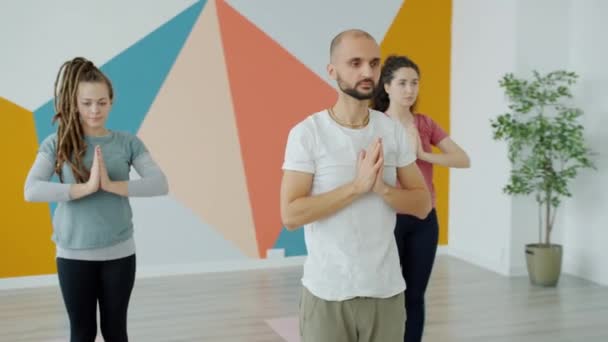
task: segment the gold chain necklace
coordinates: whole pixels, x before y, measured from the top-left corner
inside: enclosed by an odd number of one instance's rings
[[[368,125],[370,118],[370,116],[369,111],[363,122],[359,124],[350,124],[340,121],[337,117],[333,110],[333,108],[328,108],[328,112],[333,120],[337,122],[340,125],[344,126],[348,128],[355,129],[362,128]]]

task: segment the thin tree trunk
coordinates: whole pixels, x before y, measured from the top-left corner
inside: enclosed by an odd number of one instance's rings
[[[558,208],[556,207],[554,208],[553,209],[551,215],[551,220],[549,224],[549,227],[550,235],[554,227],[554,223],[555,221],[556,215]]]
[[[549,245],[550,243],[550,226],[549,226],[551,218],[551,205],[550,201],[551,197],[551,192],[547,190],[547,196],[545,204],[545,244]]]
[[[542,244],[543,240],[542,242],[542,205],[540,201],[538,203],[538,243],[541,244]],[[538,196],[537,199],[538,201]]]

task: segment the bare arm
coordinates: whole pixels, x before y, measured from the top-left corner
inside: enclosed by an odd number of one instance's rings
[[[305,224],[320,220],[333,214],[344,208],[350,204],[360,196],[355,189],[354,183],[348,183],[331,191],[318,195],[310,196],[311,187],[314,175],[308,173],[293,171],[284,171],[281,187],[280,200],[282,222],[287,229],[293,230]]]
[[[419,159],[426,161],[430,163],[453,168],[470,168],[470,161],[466,152],[449,137],[446,137],[438,143],[437,147],[441,150],[442,153],[438,154],[423,151],[419,149],[417,154]]]
[[[374,191],[380,195],[389,205],[399,213],[409,214],[422,219],[426,218],[428,214],[432,209],[431,196],[420,171],[414,162],[404,167],[397,168],[398,179],[403,188],[398,188],[388,185],[380,178],[378,178],[374,187]]]

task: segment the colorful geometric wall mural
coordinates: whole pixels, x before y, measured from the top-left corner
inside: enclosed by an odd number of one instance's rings
[[[320,1],[295,10],[278,0],[264,3],[277,10],[259,8],[262,4],[245,1],[208,0],[196,2],[99,67],[113,80],[116,97],[108,124],[111,129],[128,131],[139,136],[146,144],[168,176],[171,191],[168,197],[172,205],[186,210],[203,225],[216,232],[221,240],[246,258],[264,258],[269,248],[285,248],[287,256],[306,255],[303,230],[290,232],[282,227],[279,212],[279,189],[285,142],[290,128],[310,114],[328,106],[336,99],[335,90],[322,73],[318,60],[326,59],[329,40],[310,42],[313,32],[298,30],[298,24],[313,25],[306,17],[322,7]],[[50,240],[52,204],[24,203],[22,194],[24,178],[36,153],[36,145],[55,129],[51,124],[53,105],[50,96],[47,102],[30,112],[7,99],[0,99],[0,110],[11,129],[2,144],[8,163],[18,167],[2,170],[2,180],[10,195],[7,226],[9,249],[0,250],[0,278],[54,273],[54,247]],[[423,70],[420,110],[432,116],[449,131],[449,86],[451,1],[393,0],[384,5],[374,1],[361,2],[361,8],[349,9],[359,16],[344,17],[340,28],[365,27],[356,24],[376,7],[383,6],[373,19],[384,56],[394,53],[407,54],[414,58]],[[448,173],[440,169],[436,178],[442,245],[447,243]],[[138,203],[135,214],[163,210],[143,201]],[[322,22],[332,20],[320,18],[319,28],[315,32],[323,33]],[[292,19],[293,31],[279,29],[288,25]],[[149,227],[146,229],[171,229],[171,227]],[[180,225],[179,218],[174,218],[174,225]]]

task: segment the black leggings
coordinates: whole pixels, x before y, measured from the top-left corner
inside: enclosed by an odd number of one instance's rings
[[[136,267],[136,261],[135,254],[131,256],[119,259],[107,261],[86,261],[57,258],[57,264],[59,281],[70,322],[71,342],[94,342],[97,332],[97,303],[99,302],[100,321],[102,336],[106,342],[128,342],[127,327],[127,310],[134,283]]]
[[[425,219],[421,220],[413,216],[398,214],[396,223],[395,234],[403,276],[406,283],[405,297],[407,318],[406,317],[404,342],[416,342],[421,341],[423,332],[425,317],[425,305],[424,296],[431,273],[436,253],[438,240],[438,223],[435,209],[433,209]]]

